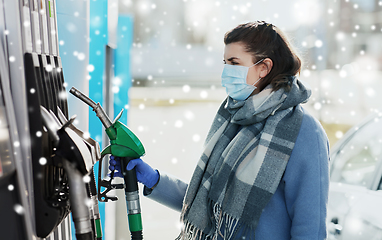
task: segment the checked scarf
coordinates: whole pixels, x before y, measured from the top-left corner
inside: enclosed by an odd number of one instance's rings
[[[299,104],[307,101],[311,93],[296,77],[291,77],[291,91],[286,91],[282,89],[275,91],[269,86],[259,93],[243,101],[236,101],[229,97],[223,102],[216,115],[206,140],[204,151],[197,165],[187,190],[181,215],[184,226],[178,238],[179,240],[200,239],[235,239],[239,236],[254,236],[254,232],[258,223],[261,213],[275,192],[282,177],[294,146],[302,121],[303,113]]]

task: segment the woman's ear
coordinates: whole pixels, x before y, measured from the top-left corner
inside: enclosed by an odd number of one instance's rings
[[[265,58],[267,59],[264,59],[260,67],[261,67],[260,72],[260,77],[263,78],[270,72],[273,66],[273,61],[269,58]]]

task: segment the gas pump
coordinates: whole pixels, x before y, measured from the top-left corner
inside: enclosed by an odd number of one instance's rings
[[[73,212],[77,238],[102,240],[102,235],[98,202],[99,196],[95,182],[93,164],[101,159],[98,143],[91,139],[86,139],[83,132],[75,127],[69,118],[63,71],[58,42],[55,0],[0,0],[0,46],[0,82],[0,195],[0,215],[9,217],[8,221],[1,221],[0,229],[13,232],[9,234],[3,234],[0,238],[13,239],[26,239],[67,240],[71,239],[69,213]],[[130,206],[129,219],[136,224],[129,224],[136,236],[141,234],[141,227],[139,203],[136,181],[125,180],[133,185],[133,191],[126,195]],[[17,211],[11,208],[1,207],[14,205],[16,202]],[[54,122],[57,127],[50,128],[49,122]],[[84,205],[82,199],[89,199]],[[88,179],[84,184],[83,178]],[[15,191],[11,190],[13,185]]]
[[[38,237],[46,238],[57,227],[70,212],[68,175],[63,166],[58,164],[59,161],[52,159],[54,145],[48,134],[44,129],[42,116],[40,110],[40,106],[50,110],[57,114],[57,107],[63,109],[67,109],[67,105],[65,101],[59,101],[60,91],[60,86],[63,90],[62,84],[58,83],[53,74],[53,68],[50,64],[51,54],[48,50],[53,43],[49,41],[47,21],[44,20],[45,6],[46,0],[22,0],[21,3],[24,26],[25,51],[24,55],[25,77],[28,111],[29,127],[31,146],[31,156],[33,171],[33,180],[36,233]],[[46,164],[41,165],[39,159],[46,159]],[[40,24],[39,13],[42,18],[40,29]],[[24,24],[28,22],[31,24]]]
[[[27,196],[28,191],[23,170],[21,149],[11,143],[19,143],[20,141],[17,131],[16,121],[12,99],[10,91],[8,68],[3,47],[3,35],[0,34],[1,38],[0,51],[0,197],[0,208],[1,216],[7,216],[0,218],[0,230],[2,239],[14,239],[21,240],[32,239],[33,233],[33,226],[30,220],[32,216],[28,210],[29,204]],[[17,226],[20,231],[13,231],[8,226]],[[2,5],[0,1],[0,10]]]
[[[96,198],[96,192],[93,165],[99,158],[99,145],[93,140],[83,138],[84,134],[73,126],[68,118],[68,108],[65,91],[62,66],[58,48],[55,2],[51,0],[0,0],[0,33],[1,39],[0,58],[0,69],[1,83],[6,88],[0,88],[0,181],[1,205],[6,207],[0,208],[2,216],[9,215],[9,221],[1,221],[1,229],[10,233],[1,235],[7,239],[26,239],[67,240],[71,238],[68,214],[72,211],[78,239],[101,239],[101,232],[96,230],[100,223]],[[47,116],[55,120],[57,127],[56,134],[53,134],[46,121]],[[7,108],[2,107],[2,99],[7,96]],[[89,177],[89,182],[83,183],[83,176]],[[85,167],[79,167],[81,161],[86,162]],[[84,204],[82,199],[91,199]],[[77,149],[77,154],[70,154]],[[15,116],[9,113],[12,109]],[[18,206],[15,211],[12,205]],[[82,220],[86,214],[86,222]],[[12,146],[13,141],[18,145]],[[47,111],[40,111],[41,107]],[[9,72],[9,77],[4,75]],[[12,152],[18,155],[12,156]]]

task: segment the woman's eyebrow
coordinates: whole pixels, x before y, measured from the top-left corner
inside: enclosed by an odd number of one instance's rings
[[[240,58],[234,57],[232,57],[226,60],[230,61],[235,60]]]

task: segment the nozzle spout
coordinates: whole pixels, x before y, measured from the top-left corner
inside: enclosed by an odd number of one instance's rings
[[[69,92],[81,100],[88,105],[93,108],[93,109],[97,107],[97,104],[95,102],[85,95],[80,91],[77,89],[73,87],[72,87]]]
[[[96,103],[77,89],[73,87],[72,87],[69,92],[81,100],[92,108],[93,108],[93,111],[95,111],[97,116],[100,120],[106,129],[108,129],[112,124],[111,120],[109,118],[99,103]]]

